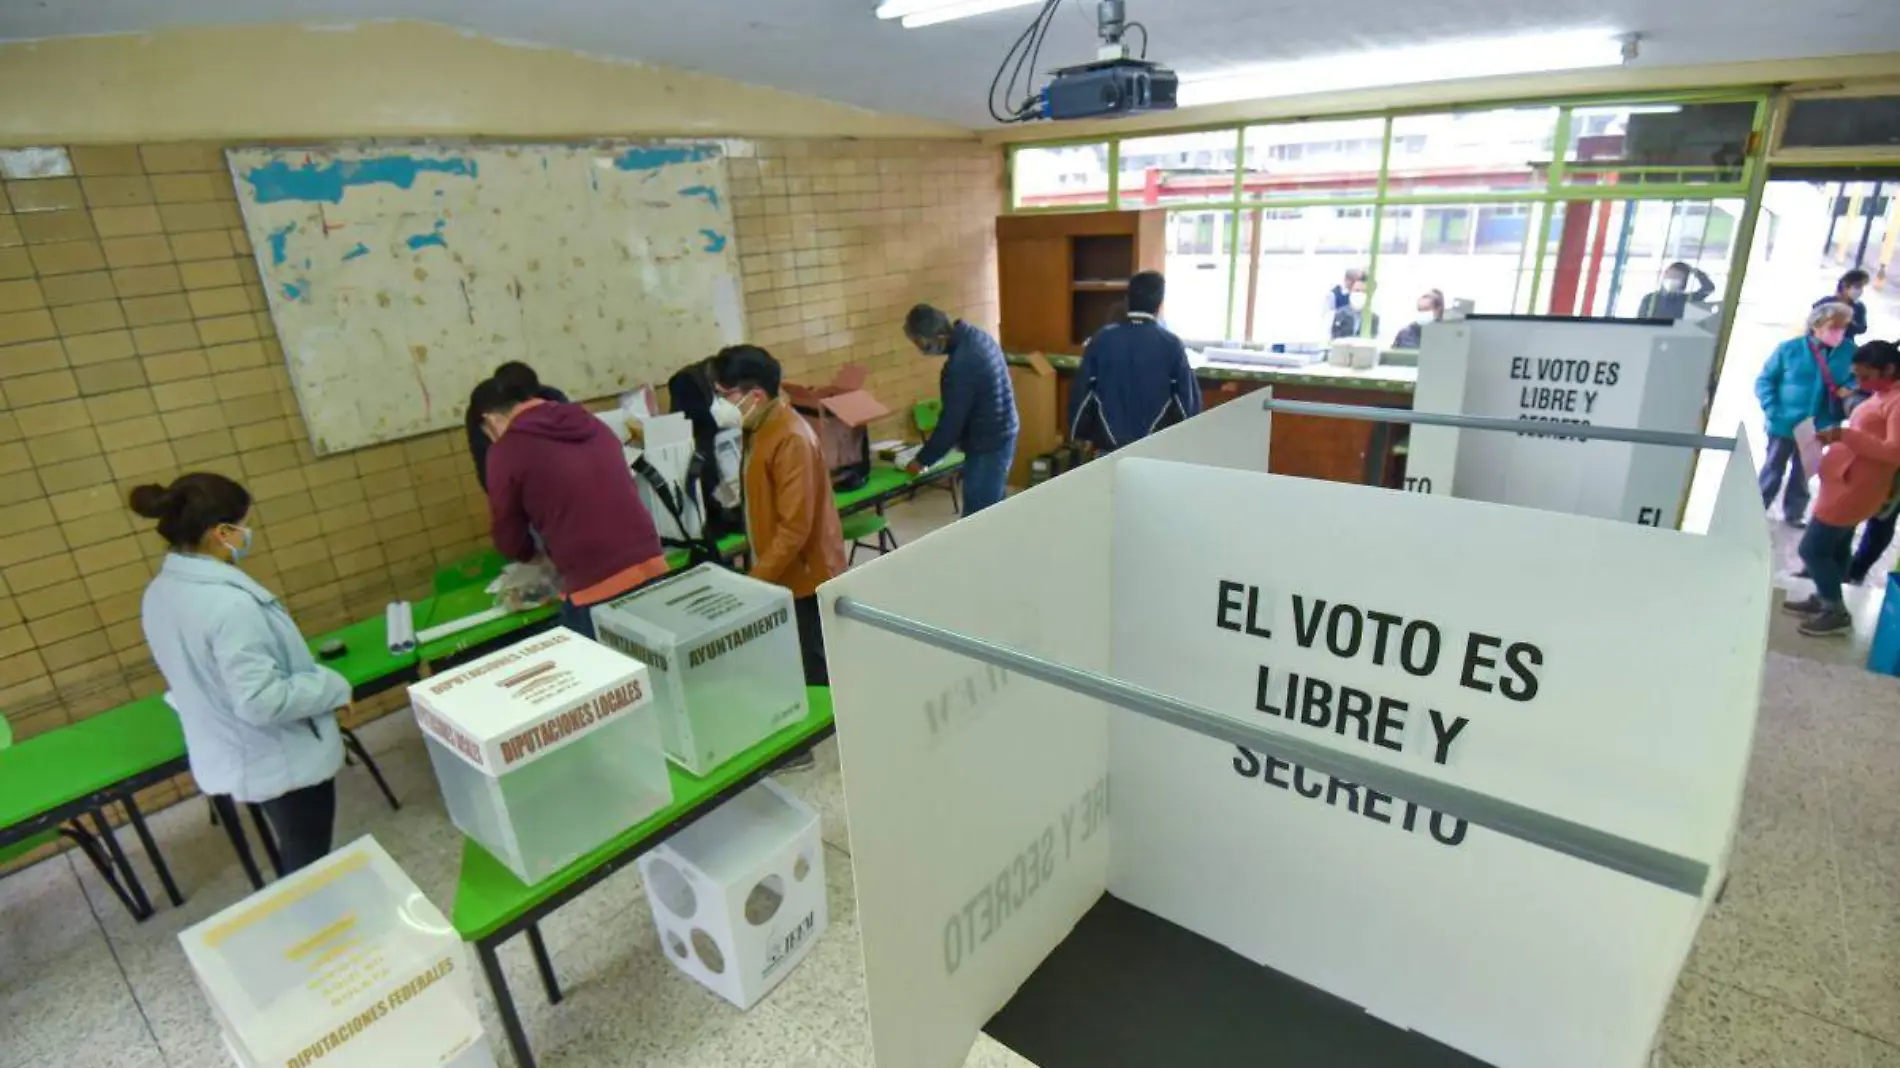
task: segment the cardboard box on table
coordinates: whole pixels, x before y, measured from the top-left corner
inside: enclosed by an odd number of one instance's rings
[[[741,1009],[749,1009],[797,966],[829,925],[820,820],[810,807],[768,779],[739,794],[640,858],[638,863],[665,954],[675,965]]]
[[[1768,540],[1745,444],[1729,461],[1711,529],[1703,535],[1550,511],[1265,474],[1271,416],[1250,400],[1216,408],[838,578],[822,589],[877,1065],[946,1068],[961,1064],[974,1037],[1104,892],[1499,1068],[1639,1068],[1646,1059],[1699,922],[1725,870],[1758,706],[1769,592]],[[1243,749],[832,613],[840,597],[1162,693],[1242,722],[1525,806],[1706,864],[1698,894],[1678,892],[1382,795],[1374,797]],[[1096,531],[1055,554],[1019,551],[1054,528]],[[1340,725],[1309,693],[1353,710]],[[1296,713],[1287,719],[1286,684],[1297,673]]]
[[[225,1045],[240,1068],[275,1068],[321,1064],[329,1068],[385,1068],[389,1065],[494,1068],[483,1034],[461,940],[451,926],[374,839],[366,836],[179,934],[180,942],[223,1032]]]
[[[463,833],[479,842],[526,884],[537,883],[671,802],[671,793],[646,666],[566,629],[557,628],[409,687],[409,693],[452,821]]]
[[[815,387],[789,383],[783,385],[783,395],[812,426],[818,437],[829,470],[836,473],[859,469],[868,474],[870,460],[869,425],[891,414],[890,409],[866,390],[869,370],[861,365],[849,365],[839,370],[831,383]]]
[[[703,565],[594,608],[593,617],[601,643],[644,664],[649,671],[664,752],[696,777],[706,775],[777,731],[806,717],[807,701],[796,620],[789,591],[710,564]]]
[[[1061,445],[1067,438],[1066,414],[1058,408],[1058,375],[1041,352],[1032,352],[1025,357],[1022,364],[1010,364],[1009,371],[1018,409],[1021,427],[1009,479],[1011,487],[1024,488],[1031,484],[1031,469],[1035,459]]]

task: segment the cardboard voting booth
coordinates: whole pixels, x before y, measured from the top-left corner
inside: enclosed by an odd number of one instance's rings
[[[1516,420],[1545,426],[1616,427],[1683,433],[1700,432],[1716,341],[1700,328],[1642,320],[1580,319],[1524,316],[1476,316],[1429,325],[1423,333],[1414,406],[1417,410]],[[1697,461],[1693,450],[1578,437],[1517,435],[1422,426],[1412,430],[1406,473],[1408,489],[1662,526],[1674,526]]]
[[[816,811],[774,783],[766,780],[729,800],[637,861],[663,947],[673,964],[741,1009],[748,1009],[787,976],[807,954],[829,924],[820,822]]]
[[[664,749],[668,756],[694,775],[704,776],[807,713],[807,696],[791,596],[788,590],[708,563],[594,608],[593,615],[600,642],[648,667]]]
[[[364,837],[179,934],[180,942],[219,1023],[229,1052],[240,1068],[297,1068],[320,1063],[327,1068],[383,1068],[393,1065],[493,1068],[494,1062],[484,1039],[461,941],[446,918],[424,896],[373,838]]]
[[[788,383],[784,385],[784,396],[811,425],[817,435],[829,469],[836,475],[868,474],[870,462],[868,425],[891,414],[890,409],[865,389],[870,371],[861,365],[849,365],[840,369],[830,383],[816,387]]]
[[[1366,1015],[1501,1068],[1643,1067],[1698,925],[1726,866],[1758,704],[1769,595],[1768,539],[1744,445],[1730,460],[1712,528],[1702,535],[1556,511],[1265,474],[1271,415],[1252,400],[1216,408],[840,577],[822,590],[877,1063],[911,1068],[960,1065],[973,1038],[1105,893],[1363,1009]],[[1056,529],[1090,531],[1053,553],[1022,551]]]
[[[566,629],[557,628],[411,686],[409,692],[450,817],[460,831],[481,844],[525,883],[535,884],[672,801],[646,666]]]

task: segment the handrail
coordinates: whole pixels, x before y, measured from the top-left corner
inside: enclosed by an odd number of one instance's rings
[[[1599,440],[1732,452],[1736,439],[1699,434],[1630,428],[1523,420],[1388,408],[1273,399],[1269,398],[1261,402],[1265,411],[1328,418],[1342,418],[1394,424],[1435,426],[1578,439]]]

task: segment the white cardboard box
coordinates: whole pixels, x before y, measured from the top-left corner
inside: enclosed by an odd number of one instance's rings
[[[410,686],[409,692],[451,819],[462,832],[479,842],[528,884],[537,883],[671,802],[671,784],[660,742],[646,667],[562,627]]]
[[[652,674],[664,748],[669,757],[693,774],[701,777],[807,714],[807,698],[792,599],[788,591],[708,563],[595,608],[593,614],[600,642],[647,665]]]
[[[829,924],[820,819],[814,810],[772,782],[763,780],[656,847],[638,861],[664,951],[676,966],[740,1008],[747,1010],[795,968]]]
[[[390,1065],[492,1068],[493,1060],[484,1040],[463,945],[447,919],[430,903],[373,838],[366,836],[179,934],[180,942],[221,1027],[227,1048],[240,1068],[301,1068],[320,1063],[325,1068],[385,1068]]]

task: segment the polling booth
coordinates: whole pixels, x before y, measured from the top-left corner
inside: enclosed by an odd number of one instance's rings
[[[1476,315],[1427,325],[1422,332],[1414,407],[1421,411],[1515,420],[1541,429],[1606,427],[1679,434],[1700,432],[1716,340],[1700,327],[1650,320]],[[1581,434],[1501,434],[1422,424],[1413,428],[1405,476],[1407,489],[1662,526],[1674,526],[1696,465],[1695,451],[1631,439],[1611,440]]]
[[[1710,530],[1692,534],[1587,514],[1266,474],[1272,398],[1210,411],[845,574],[822,589],[877,1065],[954,1068],[984,1027],[1044,1068],[1164,1063],[1229,1064],[1443,1064],[1562,1068],[1644,1065],[1701,918],[1723,879],[1752,741],[1767,627],[1770,547],[1744,445],[1736,445]]]

